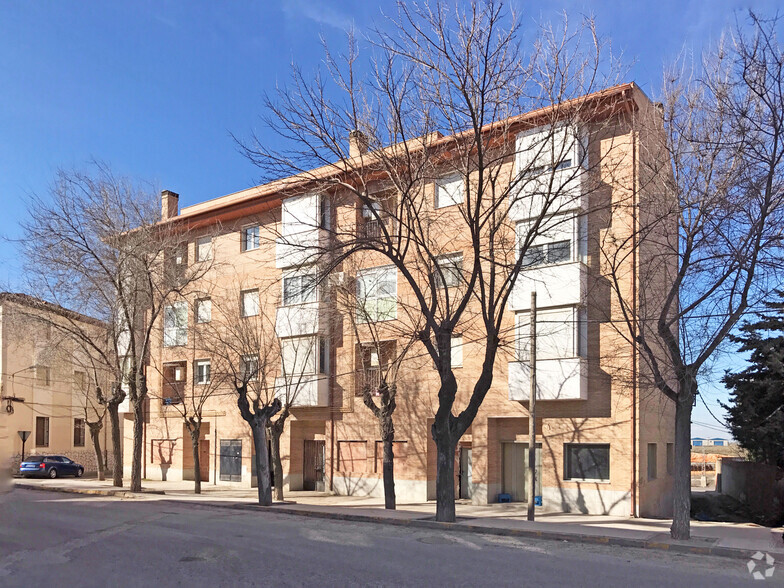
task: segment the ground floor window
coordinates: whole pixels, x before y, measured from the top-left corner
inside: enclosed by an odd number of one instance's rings
[[[565,479],[580,480],[593,480],[608,481],[610,477],[610,444],[565,444]]]
[[[237,482],[241,482],[242,466],[242,441],[238,439],[221,439],[220,444],[220,470],[219,479],[222,481]]]
[[[49,447],[49,417],[40,417],[40,416],[36,418],[36,432],[35,443],[37,447]]]
[[[658,452],[657,443],[648,443],[647,448],[647,468],[648,480],[655,480],[658,476],[657,466]]]
[[[74,447],[85,447],[85,420],[81,418],[74,418],[74,430],[73,443]]]

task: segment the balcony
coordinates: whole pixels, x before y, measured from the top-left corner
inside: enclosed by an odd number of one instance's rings
[[[537,307],[550,307],[570,305],[578,305],[583,304],[587,290],[587,266],[581,262],[570,262],[549,266],[543,266],[521,271],[517,279],[510,298],[510,309],[514,311],[526,310],[530,308],[531,291],[535,291],[537,295]]]
[[[327,231],[315,227],[305,231],[276,238],[276,268],[282,269],[315,263],[319,254],[323,251],[326,245]]]
[[[275,394],[284,404],[288,398],[291,407],[328,407],[329,401],[328,376],[321,374],[306,375],[285,377],[278,377],[275,381]]]
[[[363,396],[365,387],[369,388],[371,395],[376,396],[380,395],[379,389],[381,384],[381,367],[369,367],[363,370],[357,370],[355,373],[355,396]]]
[[[394,223],[393,219],[390,217],[383,217],[379,220],[375,218],[366,218],[362,221],[360,235],[366,239],[376,239],[383,238],[386,234],[393,235]]]
[[[537,360],[537,400],[587,400],[587,364],[584,358],[575,357],[571,358]],[[509,401],[528,402],[530,394],[530,367],[528,362],[515,361],[508,364]]]
[[[327,305],[322,302],[311,302],[309,303],[295,304],[287,306],[279,306],[276,313],[276,321],[275,328],[277,336],[281,338],[314,335],[324,333],[327,329],[329,315]]]
[[[587,200],[583,193],[586,171],[581,167],[577,166],[565,169],[545,172],[538,176],[526,178],[521,180],[517,191],[510,195],[510,203],[509,216],[510,220],[517,221],[538,217],[547,204],[547,214],[555,214],[575,210],[585,210],[587,206]]]

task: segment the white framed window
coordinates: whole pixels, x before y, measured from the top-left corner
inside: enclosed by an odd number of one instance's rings
[[[210,383],[210,376],[211,364],[210,360],[196,360],[194,363],[194,371],[195,383],[198,385],[205,385]]]
[[[523,254],[522,269],[526,269],[575,261],[577,257],[583,255],[581,224],[574,213],[555,215],[544,220],[539,234],[534,237]],[[532,221],[523,221],[517,224],[518,256],[532,228]]]
[[[585,310],[577,307],[537,309],[537,360],[558,359],[578,357],[585,357],[587,344],[587,323]],[[517,312],[517,349],[518,361],[528,361],[530,357],[530,315],[529,311]]]
[[[462,203],[464,199],[465,186],[463,177],[457,174],[436,181],[435,208],[441,208]]]
[[[318,301],[318,291],[315,274],[291,274],[283,277],[283,306],[313,302]]]
[[[241,316],[246,317],[257,316],[259,313],[259,293],[258,289],[254,289],[248,290],[241,291],[240,296]]]
[[[164,307],[164,346],[169,347],[187,345],[188,320],[188,307],[186,301],[178,301]]]
[[[434,282],[436,287],[443,288],[457,287],[462,283],[463,260],[463,253],[454,253],[452,254],[438,256],[436,259],[437,270],[434,275]]]
[[[610,481],[610,444],[564,444],[564,480],[587,480]]]
[[[283,375],[287,378],[295,380],[301,376],[306,375],[312,375],[316,373],[318,354],[317,343],[319,338],[311,336],[297,337],[285,338],[280,340],[282,367]]]
[[[363,322],[371,322],[396,319],[397,305],[397,272],[395,266],[380,267],[365,269],[358,272],[356,282],[358,306],[358,321]]]
[[[247,382],[259,379],[259,356],[256,354],[245,354],[240,359],[240,376],[243,381]]]
[[[196,300],[195,309],[195,317],[196,323],[207,323],[211,322],[211,298],[202,298]]]
[[[212,259],[213,252],[212,237],[202,237],[196,240],[196,258],[198,262],[207,261]]]
[[[241,231],[241,249],[243,252],[258,249],[260,245],[260,229],[259,225],[254,225],[252,226],[244,227]]]
[[[451,340],[451,367],[463,367],[463,336],[453,336]]]

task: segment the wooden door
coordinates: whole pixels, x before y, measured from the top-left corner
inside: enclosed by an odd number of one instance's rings
[[[314,490],[323,491],[324,487],[325,449],[325,441],[313,440],[305,440],[303,451],[303,490],[316,491]]]

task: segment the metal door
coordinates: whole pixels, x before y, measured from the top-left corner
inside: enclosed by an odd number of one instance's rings
[[[221,439],[220,444],[220,481],[241,482],[242,457],[242,441],[237,439]]]
[[[514,502],[527,502],[526,479],[526,471],[528,467],[528,443],[502,443],[503,464],[502,493],[510,494]],[[541,446],[537,444],[536,453],[536,494],[541,496]]]
[[[460,447],[459,480],[459,498],[464,499],[470,499],[472,496],[472,484],[471,480],[472,476],[472,450],[468,447]]]
[[[316,440],[305,440],[303,451],[303,490],[322,491],[325,489],[324,479],[325,459],[325,442]]]

